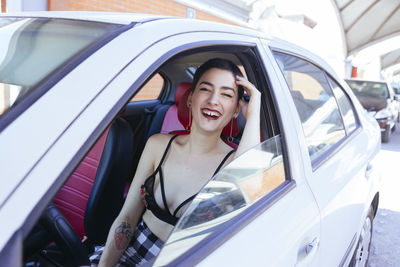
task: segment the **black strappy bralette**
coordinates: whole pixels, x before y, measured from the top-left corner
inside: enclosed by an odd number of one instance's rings
[[[176,215],[179,210],[186,204],[191,201],[192,201],[196,194],[190,197],[181,203],[175,210],[172,215],[170,211],[169,211],[166,199],[164,186],[164,182],[162,168],[163,161],[164,161],[172,142],[178,135],[174,135],[170,140],[159,164],[155,171],[146,179],[144,183],[141,187],[141,191],[142,199],[146,208],[150,210],[156,217],[165,222],[172,225],[175,225],[179,218]],[[161,191],[162,197],[165,209],[162,209],[157,203],[154,196],[154,186],[156,175],[159,172]],[[231,150],[224,158],[215,171],[214,175],[218,172],[225,162],[229,157],[235,150]]]

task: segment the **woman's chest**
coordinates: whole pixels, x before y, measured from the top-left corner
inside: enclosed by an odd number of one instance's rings
[[[158,203],[164,203],[162,197],[162,191],[164,191],[166,201],[170,211],[173,212],[179,205],[192,196],[198,193],[201,189],[213,175],[219,164],[215,162],[215,159],[206,160],[193,162],[187,161],[172,161],[163,166],[161,171],[163,186],[161,186],[160,177],[155,180],[159,181],[155,185],[155,198]]]

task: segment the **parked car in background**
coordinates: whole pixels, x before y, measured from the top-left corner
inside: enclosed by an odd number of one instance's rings
[[[0,16],[0,94],[3,108],[0,115],[0,261],[2,266],[75,266],[88,264],[88,255],[95,245],[104,243],[110,226],[124,201],[126,185],[130,183],[145,143],[151,134],[182,129],[181,112],[186,103],[182,98],[188,92],[196,67],[214,57],[230,59],[242,69],[245,75],[261,92],[262,98],[260,143],[234,160],[208,182],[185,211],[153,265],[158,266],[325,266],[366,266],[371,242],[373,222],[379,203],[379,178],[376,157],[380,149],[380,133],[376,120],[366,114],[353,93],[324,60],[302,48],[278,39],[267,37],[256,31],[227,25],[189,19],[129,14],[77,13],[45,13]],[[232,141],[239,142],[244,123],[239,115],[237,130],[229,132]]]
[[[394,91],[394,97],[398,104],[399,113],[398,120],[396,121],[400,122],[400,83],[393,82],[390,84]]]
[[[391,132],[395,131],[396,123],[399,119],[399,113],[400,109],[398,96],[396,96],[392,87],[386,81],[372,81],[356,79],[348,79],[346,81],[357,97],[362,105],[378,122],[381,128],[382,142],[389,142]]]

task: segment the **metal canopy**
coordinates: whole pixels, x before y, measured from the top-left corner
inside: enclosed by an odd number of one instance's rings
[[[338,20],[342,27],[343,37],[345,41],[345,45],[348,56],[364,48],[373,44],[395,36],[400,34],[400,0],[331,0],[335,8],[336,8]]]
[[[397,49],[392,51],[381,56],[381,68],[384,69],[397,64],[400,64],[400,48]]]

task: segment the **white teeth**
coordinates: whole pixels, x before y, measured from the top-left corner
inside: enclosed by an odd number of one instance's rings
[[[216,117],[219,115],[215,112],[209,111],[203,111],[203,113],[209,116]]]

